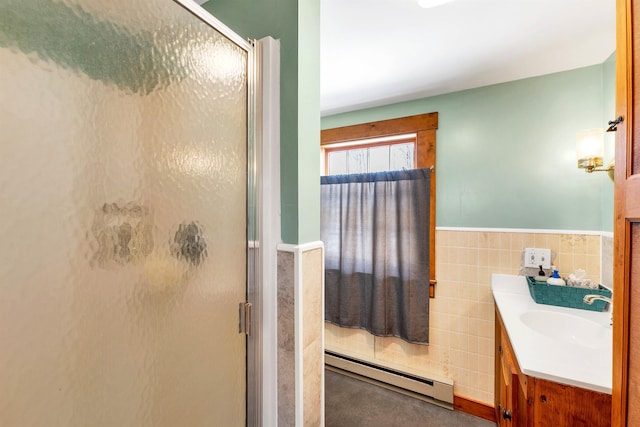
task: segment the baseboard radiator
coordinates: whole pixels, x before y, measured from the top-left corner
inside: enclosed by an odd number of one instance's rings
[[[404,372],[396,368],[391,368],[348,356],[325,350],[325,366],[329,370],[353,377],[389,389],[453,410],[453,385],[451,381],[446,382],[419,376],[413,373]]]

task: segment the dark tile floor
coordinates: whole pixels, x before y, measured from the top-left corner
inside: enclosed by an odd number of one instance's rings
[[[495,427],[495,423],[460,412],[450,410],[371,384],[330,371],[325,370],[325,427],[393,427],[397,426],[408,427]]]

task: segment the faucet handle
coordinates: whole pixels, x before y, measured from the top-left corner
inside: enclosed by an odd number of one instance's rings
[[[588,294],[583,297],[583,301],[584,303],[589,305],[593,304],[594,301],[599,300],[604,301],[610,304],[610,313],[611,311],[610,318],[610,324],[612,327],[613,321],[613,303],[612,298],[610,298],[600,295],[592,294]]]

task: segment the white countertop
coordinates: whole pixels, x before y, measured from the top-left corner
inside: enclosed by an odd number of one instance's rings
[[[527,375],[560,383],[611,394],[612,382],[612,336],[609,311],[599,312],[538,304],[531,298],[525,276],[492,274],[492,289],[496,306],[502,318],[519,366],[523,373]],[[521,317],[523,313],[532,311],[564,314],[579,317],[598,324],[592,348],[587,348],[568,339],[560,340],[537,332],[525,324]],[[568,325],[558,325],[558,330],[564,328]]]

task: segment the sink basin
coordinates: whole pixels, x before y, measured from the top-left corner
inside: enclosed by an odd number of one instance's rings
[[[610,325],[603,325],[581,317],[563,313],[550,311],[537,310],[535,311],[526,311],[520,315],[520,320],[529,328],[537,333],[549,338],[591,349],[597,349],[609,346],[611,345],[612,334]]]

